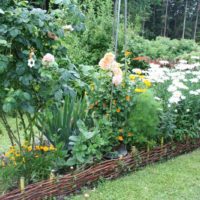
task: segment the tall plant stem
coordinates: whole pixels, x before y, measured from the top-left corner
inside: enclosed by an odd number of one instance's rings
[[[119,1],[115,3],[117,3],[117,9],[116,7],[117,12],[116,19],[114,19],[114,23],[116,20],[116,29],[114,41],[115,42],[114,47],[115,56],[117,57],[118,40],[119,29],[120,23],[120,12],[121,4],[121,0],[117,0]],[[110,105],[110,114],[109,116],[111,121],[112,111],[112,103],[113,99],[114,85],[112,84],[111,92]]]

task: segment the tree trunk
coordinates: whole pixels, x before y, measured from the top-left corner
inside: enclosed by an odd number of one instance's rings
[[[196,40],[196,36],[198,24],[199,12],[200,7],[200,3],[198,1],[197,9],[196,18],[194,31],[194,35],[193,39]]]
[[[187,12],[188,4],[188,0],[186,0],[185,9],[184,17],[183,28],[182,39],[186,38],[185,37],[185,32],[186,24]]]
[[[164,37],[166,37],[167,25],[168,11],[169,0],[167,0],[166,5],[165,15],[165,19],[164,32]]]
[[[143,18],[142,27],[142,35],[144,38],[145,28],[145,18]]]

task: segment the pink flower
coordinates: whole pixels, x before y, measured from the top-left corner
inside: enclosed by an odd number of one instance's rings
[[[117,86],[121,84],[123,79],[122,76],[123,75],[115,75],[114,77],[113,75],[112,82],[115,86]]]
[[[115,55],[114,54],[110,52],[111,53],[106,53],[102,59],[100,60],[99,65],[103,70],[107,70],[110,69],[111,66],[115,59]]]
[[[114,61],[111,67],[111,71],[113,72],[114,76],[121,75],[121,77],[123,73],[120,67],[120,64],[115,61]]]
[[[55,62],[55,58],[52,54],[48,53],[43,57],[42,62],[48,64],[46,63],[51,63]]]

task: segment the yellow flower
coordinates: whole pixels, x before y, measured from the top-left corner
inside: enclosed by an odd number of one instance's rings
[[[35,150],[38,150],[36,151],[40,150],[40,146],[35,146]]]
[[[127,57],[133,53],[129,51],[125,51],[125,57]]]
[[[43,151],[47,152],[49,149],[49,147],[45,146],[43,147]]]
[[[20,154],[18,153],[15,154],[16,157],[20,157]]]
[[[144,79],[146,77],[143,75],[139,75],[139,76],[140,79]]]
[[[116,138],[120,141],[123,141],[123,139],[124,141],[123,136],[119,136]]]
[[[152,84],[151,83],[148,79],[144,79],[143,81],[144,83],[147,87],[151,87]]]
[[[10,152],[9,151],[5,153],[5,157],[9,157],[10,156]]]
[[[146,89],[138,88],[137,89],[136,87],[135,92],[140,93],[142,93],[146,91]]]
[[[130,96],[126,96],[126,101],[130,101]]]
[[[129,79],[132,81],[134,81],[136,77],[135,75],[131,74],[130,76],[129,74]]]
[[[27,149],[29,153],[31,150],[32,152],[32,147],[30,146],[29,145]]]
[[[116,105],[116,100],[113,100],[113,104]]]
[[[118,113],[122,112],[121,111],[121,109],[119,108],[115,111]]]
[[[52,145],[50,145],[49,149],[50,151],[54,151],[55,149],[56,148]]]

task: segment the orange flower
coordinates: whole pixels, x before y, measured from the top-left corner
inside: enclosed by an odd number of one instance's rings
[[[144,61],[148,62],[149,58],[144,56],[138,56],[140,57],[133,58],[133,60],[138,61]]]
[[[123,136],[119,136],[116,138],[120,141],[123,141],[123,139],[124,141]]]
[[[130,101],[130,96],[126,96],[126,101]]]
[[[127,57],[133,53],[129,51],[125,51],[125,57]]]
[[[114,54],[110,52],[111,53],[106,53],[102,59],[100,60],[99,65],[103,70],[108,70],[115,59],[115,55]]]
[[[119,108],[115,111],[118,113],[122,112],[121,111],[121,109]]]

